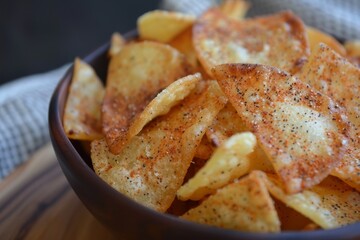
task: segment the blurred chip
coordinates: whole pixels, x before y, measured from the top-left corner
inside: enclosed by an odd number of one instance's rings
[[[109,65],[106,92],[102,109],[102,117],[103,129],[107,142],[112,153],[116,154],[120,152],[126,142],[126,138],[128,129],[135,116],[140,113],[157,94],[163,89],[176,80],[189,74],[190,73],[189,66],[184,56],[175,49],[167,45],[154,42],[145,41],[143,42],[127,44],[121,51],[112,58]]]
[[[204,136],[197,149],[195,155],[196,158],[199,158],[205,160],[209,159],[213,153],[214,149],[214,146],[208,140],[206,137],[207,136]]]
[[[112,34],[110,46],[109,52],[109,56],[112,57],[118,53],[119,53],[121,49],[125,46],[126,42],[126,41],[122,36],[122,35],[116,32]]]
[[[225,104],[227,100],[223,95],[217,83],[209,81],[207,82],[200,82],[195,90],[180,104],[171,109],[169,113],[163,116],[157,118],[145,127],[140,134],[134,137],[117,156],[110,152],[104,140],[97,140],[92,143],[91,155],[95,172],[105,181],[114,188],[120,192],[130,197],[136,201],[161,212],[165,212],[170,206],[175,198],[176,192],[183,182],[185,176],[193,158],[197,147],[205,133],[206,129],[216,115]]]
[[[249,128],[256,136],[259,143],[272,163],[276,171],[286,186],[286,190],[290,193],[295,193],[315,185],[325,178],[340,161],[344,153],[347,141],[343,133],[347,128],[346,117],[341,109],[328,97],[312,89],[297,78],[272,67],[252,64],[224,64],[214,68],[214,74],[226,96]]]
[[[139,17],[137,23],[137,27],[140,39],[155,40],[161,42],[167,43],[183,31],[189,27],[193,24],[195,20],[195,16],[187,14],[176,12],[171,12],[159,10],[155,10],[146,13]]]
[[[284,12],[268,16],[238,21],[228,18],[216,7],[205,12],[196,22],[193,28],[193,41],[197,55],[204,68],[211,77],[212,75],[211,68],[217,65],[227,63],[254,63],[270,65],[277,67],[285,71],[292,72],[298,71],[301,67],[309,52],[305,28],[301,20],[291,12]]]
[[[280,223],[274,205],[273,201],[270,196],[262,178],[257,172],[252,172],[246,177],[240,180],[230,184],[218,190],[216,193],[205,200],[198,206],[190,210],[181,217],[183,218],[192,221],[224,228],[244,231],[261,232],[280,232]]]
[[[100,117],[101,113],[101,105],[104,95],[104,88],[100,80],[91,66],[77,58],[74,62],[74,70],[72,80],[69,89],[69,93],[65,106],[63,123],[65,132],[70,139],[91,140],[101,138],[102,134]]]
[[[212,156],[200,170],[196,174],[193,178],[192,178],[178,190],[177,195],[180,200],[200,200],[205,197],[205,196],[214,192],[219,188],[225,185],[247,173],[250,165],[248,155],[253,151],[256,144],[256,138],[252,133],[248,132],[249,133],[236,134],[229,138],[224,144],[217,148]]]
[[[220,7],[221,11],[226,15],[231,18],[238,20],[240,20],[244,18],[246,14],[250,7],[250,5],[247,1],[241,0],[225,0],[221,3]]]
[[[287,194],[284,190],[284,186],[275,175],[268,175],[266,182],[268,189],[272,195],[287,205],[310,219],[323,228],[327,229],[330,228],[334,228],[360,221],[360,193],[359,193],[336,178],[330,176],[320,183],[312,188],[296,194]]]
[[[346,54],[346,51],[343,45],[340,43],[333,37],[313,27],[307,26],[306,29],[308,35],[309,43],[310,48],[311,52],[315,51],[320,43],[324,43],[330,47],[339,54],[343,56],[347,55]]]
[[[346,109],[347,115],[350,122],[350,138],[349,147],[341,163],[332,173],[360,191],[360,116],[360,69],[353,65],[324,44],[320,44],[311,55],[308,62],[299,74],[299,78],[306,82],[319,91],[330,96],[334,100]]]

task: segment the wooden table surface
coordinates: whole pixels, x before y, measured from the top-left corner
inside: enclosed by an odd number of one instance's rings
[[[11,239],[50,239],[54,240],[61,239],[115,239],[90,213],[82,204],[69,185],[62,172],[54,154],[51,144],[48,144],[40,150],[30,159],[7,178],[0,182],[0,239],[4,240]]]

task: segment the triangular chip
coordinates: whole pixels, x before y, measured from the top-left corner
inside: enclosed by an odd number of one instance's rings
[[[119,53],[121,49],[125,46],[126,42],[126,41],[123,36],[119,33],[115,32],[114,34],[113,32],[111,39],[109,52],[108,53],[110,57],[112,57],[118,53]]]
[[[216,193],[205,200],[198,206],[190,210],[183,215],[182,218],[199,223],[206,224],[228,229],[256,232],[280,232],[280,222],[272,200],[261,176],[256,172],[252,172],[246,177],[236,182],[230,184],[218,190]]]
[[[97,139],[102,137],[101,123],[100,119],[101,113],[101,104],[103,100],[105,90],[102,83],[91,66],[77,58],[74,63],[74,70],[72,80],[69,89],[69,93],[65,106],[63,123],[65,132],[70,139],[89,140]]]
[[[242,20],[245,16],[250,7],[250,3],[244,0],[223,0],[220,6],[221,11],[226,15],[231,18],[238,20]]]
[[[315,185],[325,178],[340,161],[347,146],[347,139],[343,134],[347,129],[346,117],[343,112],[330,98],[314,90],[310,86],[282,71],[273,67],[253,64],[224,64],[214,68],[214,74],[224,92],[245,123],[256,136],[258,141],[285,185],[288,192],[294,193]]]
[[[154,42],[145,41],[143,42],[127,44],[119,53],[112,57],[109,66],[106,87],[106,92],[102,108],[102,117],[103,129],[107,142],[112,153],[116,154],[120,152],[126,141],[123,141],[126,136],[129,127],[135,116],[140,113],[155,96],[163,89],[176,80],[190,73],[189,66],[184,56],[175,49],[167,45]]]
[[[284,190],[284,186],[275,175],[268,175],[266,182],[267,187],[271,194],[272,195],[287,205],[310,219],[323,228],[327,229],[330,228],[334,228],[346,225],[360,221],[360,193],[348,186],[340,180],[330,176],[320,183],[312,188],[296,194],[287,194]]]
[[[333,37],[325,33],[320,30],[313,27],[307,26],[306,29],[309,41],[309,44],[311,52],[316,51],[317,48],[320,43],[323,43],[329,46],[340,55],[344,56],[346,55],[346,51],[343,45],[340,43]]]
[[[341,163],[332,173],[360,191],[360,116],[360,69],[353,65],[324,44],[320,44],[312,54],[307,63],[299,74],[299,78],[321,92],[328,95],[346,109],[346,110],[350,124],[349,132],[351,141],[349,143],[349,147]]]
[[[139,135],[135,136],[123,150],[117,155],[112,154],[109,150],[104,140],[99,140],[92,142],[91,156],[95,172],[105,181],[120,192],[130,197],[136,201],[161,212],[165,212],[169,207],[175,198],[176,192],[182,183],[199,144],[204,134],[206,129],[218,112],[225,104],[227,100],[223,95],[216,82],[200,82],[198,86],[193,93],[183,100],[182,103],[176,106],[167,114],[157,118],[145,127]]]
[[[172,12],[160,10],[155,10],[146,13],[139,17],[137,21],[137,27],[140,39],[155,40],[161,42],[167,43],[187,28],[193,24],[195,20],[195,16],[187,14],[176,12]]]
[[[222,145],[215,150],[213,155],[197,173],[195,176],[186,183],[177,191],[177,195],[180,200],[200,200],[205,197],[205,196],[214,192],[219,188],[224,186],[235,179],[240,177],[247,173],[248,173],[250,164],[248,156],[251,152],[253,152],[256,145],[256,138],[252,133],[248,132],[246,133],[237,134],[231,137]]]
[[[296,72],[301,67],[309,52],[305,28],[301,20],[291,12],[284,12],[267,16],[239,21],[231,19],[225,15],[216,7],[205,12],[195,23],[193,29],[193,39],[196,52],[200,61],[209,75],[212,76],[211,68],[217,65],[227,63],[260,63],[277,67],[285,71]]]

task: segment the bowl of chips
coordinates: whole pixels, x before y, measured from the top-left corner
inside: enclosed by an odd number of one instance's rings
[[[154,10],[139,17],[137,30],[123,35],[115,33],[109,42],[82,59],[77,58],[58,85],[51,100],[49,112],[50,135],[60,166],[73,189],[90,212],[119,238],[131,239],[358,239],[360,235],[360,216],[359,169],[357,154],[358,115],[356,106],[357,92],[360,88],[360,70],[350,60],[346,48],[332,37],[314,28],[306,27],[294,13],[288,11],[247,19],[243,18],[248,6],[244,1],[225,1],[222,5],[208,10],[198,17],[187,14]]]

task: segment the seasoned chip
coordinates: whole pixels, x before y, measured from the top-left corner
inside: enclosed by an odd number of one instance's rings
[[[176,12],[171,12],[159,10],[155,10],[146,13],[139,17],[137,23],[137,28],[141,39],[154,40],[166,43],[168,42],[194,23],[195,19],[195,16],[187,14]]]
[[[347,129],[346,117],[343,112],[330,98],[314,90],[308,85],[298,79],[273,67],[253,64],[224,64],[214,68],[214,74],[222,89],[245,123],[256,136],[258,141],[286,186],[286,190],[291,194],[313,186],[325,178],[340,161],[347,146],[347,139],[343,134]]]
[[[280,223],[272,200],[267,190],[263,180],[259,175],[258,172],[252,172],[246,177],[237,182],[232,183],[217,191],[216,193],[205,200],[198,206],[190,210],[183,215],[182,218],[199,223],[207,224],[224,228],[246,231],[259,232],[280,232]]]
[[[224,0],[220,6],[221,11],[226,15],[231,18],[235,19],[240,20],[244,18],[247,12],[250,7],[250,5],[247,1],[241,0]]]
[[[206,135],[211,142],[216,146],[220,146],[224,142],[230,137],[236,133],[244,132],[249,130],[245,125],[234,108],[231,103],[227,103],[223,109],[221,110],[207,130]]]
[[[225,142],[228,138],[237,133],[245,132],[250,131],[235,109],[231,103],[227,103],[224,108],[220,111],[206,132],[206,134],[209,139],[215,146],[219,146]],[[252,153],[250,153],[248,157],[250,160],[250,170],[261,170],[267,172],[275,172],[268,158],[262,149],[257,145]]]
[[[130,197],[136,201],[161,212],[165,212],[169,207],[175,198],[176,192],[182,183],[199,144],[204,134],[206,129],[216,115],[225,104],[227,100],[223,95],[216,82],[209,81],[207,82],[200,82],[194,92],[184,99],[182,103],[172,108],[168,114],[158,117],[144,128],[139,135],[135,136],[123,150],[117,155],[111,154],[104,139],[92,142],[91,156],[95,172],[105,181],[118,191]]]
[[[220,10],[214,8],[205,12],[195,23],[193,29],[193,38],[195,50],[200,61],[209,75],[212,76],[211,68],[217,65],[227,63],[258,63],[277,67],[285,71],[296,72],[301,67],[309,52],[305,28],[301,20],[291,12],[284,12],[268,16],[238,21],[226,17]]]
[[[126,42],[126,41],[122,36],[122,35],[116,32],[112,34],[110,46],[109,52],[109,56],[112,57],[118,53],[119,53],[121,49],[125,46]]]
[[[308,26],[307,25],[306,29],[309,41],[309,44],[311,52],[315,51],[320,43],[323,43],[329,46],[335,51],[341,55],[344,56],[346,55],[346,51],[343,45],[340,43],[333,37],[323,32],[318,29]]]
[[[299,78],[306,82],[319,91],[330,96],[334,100],[338,102],[341,106],[345,108],[350,122],[350,138],[349,147],[341,163],[332,173],[360,191],[360,152],[359,148],[360,144],[360,75],[360,69],[351,64],[344,58],[339,55],[324,44],[320,44],[316,50],[312,54],[308,62],[299,74]]]
[[[206,163],[196,174],[193,178],[192,178],[178,190],[177,195],[180,200],[200,200],[205,196],[214,192],[219,188],[240,177],[248,172],[250,165],[248,155],[253,151],[256,144],[256,138],[252,133],[248,132],[247,133],[237,134],[232,136],[222,145],[216,149],[213,155]]]
[[[201,79],[201,74],[197,73],[193,75],[189,75],[178,80],[172,83],[166,88],[159,93],[145,108],[142,112],[137,115],[131,123],[129,128],[126,134],[122,139],[122,145],[126,145],[131,138],[138,134],[145,125],[156,117],[168,113],[172,107],[179,103],[182,100],[195,88],[197,84]]]
[[[213,145],[210,143],[206,137],[207,136],[204,136],[200,143],[200,144],[197,149],[195,155],[196,158],[199,158],[205,160],[209,159],[213,153],[214,149]]]
[[[69,91],[64,112],[64,117],[63,122],[65,132],[70,139],[91,140],[101,138],[102,134],[100,117],[101,113],[101,105],[104,95],[104,88],[100,80],[91,66],[77,58],[74,63],[74,70],[71,85],[70,83]]]
[[[287,205],[312,220],[321,227],[326,229],[330,228],[334,228],[360,221],[360,193],[348,186],[346,184],[334,177],[329,176],[319,184],[309,189],[297,194],[287,194],[284,190],[283,185],[275,175],[268,175],[266,179],[266,184],[268,189],[272,195]]]
[[[112,153],[116,154],[121,151],[129,127],[135,116],[142,111],[153,98],[163,89],[176,80],[190,73],[189,66],[184,56],[175,49],[167,45],[154,42],[145,41],[143,42],[127,44],[122,50],[111,59],[109,66],[105,97],[102,107],[102,117],[103,131],[106,137],[106,140]]]

